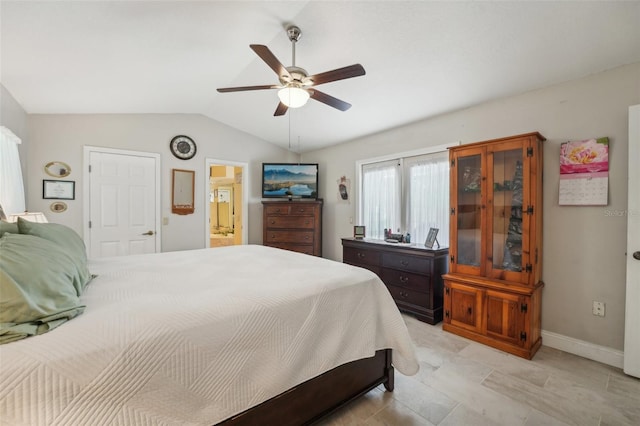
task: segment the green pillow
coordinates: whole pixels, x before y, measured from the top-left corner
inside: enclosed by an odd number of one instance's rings
[[[78,234],[72,229],[64,225],[52,223],[38,223],[25,220],[19,217],[17,222],[20,234],[33,235],[47,240],[56,244],[56,250],[64,252],[71,256],[78,269],[81,284],[78,288],[78,295],[81,295],[85,287],[92,278],[87,266],[87,258],[85,244]]]
[[[87,258],[85,244],[79,235],[72,229],[64,225],[52,223],[43,223],[31,222],[19,217],[17,222],[20,233],[37,236],[56,243],[62,248],[69,251],[73,257],[77,257],[86,262]]]
[[[0,238],[0,314],[0,344],[9,342],[33,335],[42,334],[83,313],[84,307],[80,302],[77,290],[80,279],[76,265],[70,255],[59,249],[56,243],[35,236],[7,233]]]
[[[0,221],[0,238],[6,232],[17,234],[19,233],[19,231],[17,223],[12,223],[1,220]]]

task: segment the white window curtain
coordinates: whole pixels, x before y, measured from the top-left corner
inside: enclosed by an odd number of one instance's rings
[[[367,238],[384,239],[384,228],[391,228],[395,231],[401,227],[401,182],[400,165],[398,160],[393,160],[377,163],[363,165],[362,170],[362,214]]]
[[[405,167],[408,175],[406,179],[408,184],[408,227],[410,231],[412,240],[417,243],[425,241],[430,228],[439,228],[437,239],[441,246],[449,247],[449,169],[448,152],[439,154],[435,154],[409,158],[405,160]]]
[[[18,146],[22,140],[14,134],[11,130],[3,126],[0,126],[0,203],[6,215],[21,213],[25,211],[25,202],[24,189]]]

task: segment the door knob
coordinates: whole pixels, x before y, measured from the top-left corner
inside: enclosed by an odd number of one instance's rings
[[[633,258],[637,260],[640,260],[640,251],[637,251],[633,253]]]
[[[154,235],[154,231],[148,230],[150,231],[145,232],[147,233],[140,234],[143,235],[150,235],[148,236]]]

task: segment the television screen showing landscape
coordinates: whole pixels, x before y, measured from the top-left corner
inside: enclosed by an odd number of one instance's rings
[[[317,198],[317,180],[318,164],[263,164],[263,197],[294,197]]]

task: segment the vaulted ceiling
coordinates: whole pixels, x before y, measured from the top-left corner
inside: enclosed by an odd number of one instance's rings
[[[640,2],[558,2],[302,1],[7,1],[0,2],[1,82],[28,113],[199,113],[255,136],[300,152],[316,149],[494,99],[517,94],[640,61]],[[265,44],[285,66],[291,65],[291,45],[284,28],[290,23],[300,27],[303,34],[296,47],[296,64],[313,74],[357,63],[363,64],[367,75],[322,85],[319,89],[354,106],[345,113],[313,100],[281,117],[272,116],[278,103],[277,90],[218,93],[217,87],[278,84],[277,75],[249,48],[249,44]]]

